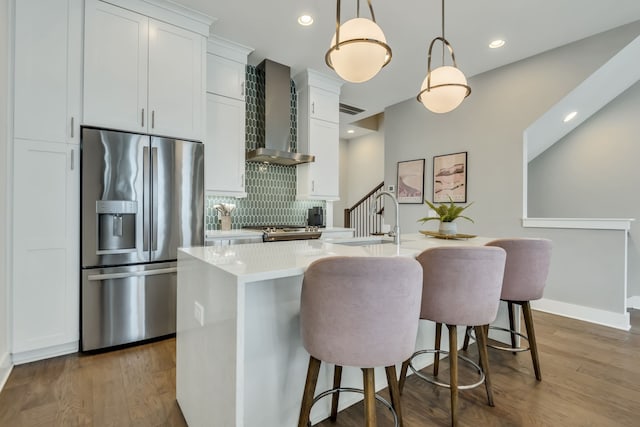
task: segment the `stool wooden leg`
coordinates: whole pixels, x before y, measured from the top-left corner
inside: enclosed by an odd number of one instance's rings
[[[457,415],[458,393],[458,361],[457,338],[457,329],[456,325],[447,325],[449,332],[449,348],[450,380],[451,402],[451,425],[455,427],[457,424]]]
[[[442,323],[436,323],[435,340],[435,350],[439,350],[441,346],[441,341]],[[438,351],[436,351],[434,354],[433,375],[436,376],[438,375],[439,367],[439,363],[440,355]]]
[[[398,418],[398,426],[403,427],[402,415],[400,397],[395,365],[385,367],[387,379],[389,392],[391,400],[392,406]]]
[[[375,389],[374,368],[363,368],[364,398],[365,422],[366,427],[377,427],[375,401]]]
[[[321,361],[310,355],[308,370],[303,395],[298,426],[299,427],[307,427],[309,422],[310,412],[314,396],[316,386],[318,378]]]
[[[330,419],[334,422],[337,420],[339,397],[340,392],[336,392],[332,394],[332,403]],[[333,388],[339,388],[341,384],[342,366],[338,365],[335,365],[334,372],[333,384]]]
[[[487,338],[484,326],[475,326],[476,337],[479,353],[480,363],[485,376],[485,386],[487,394],[488,402],[489,406],[494,406],[490,375],[488,356],[487,345]]]
[[[401,369],[399,381],[399,393],[401,394],[403,390],[409,365],[409,360],[407,360],[403,362]]]
[[[471,326],[467,326],[465,332],[464,343],[462,349],[467,352],[470,339],[469,336],[469,331],[471,330]]]
[[[526,327],[530,350],[536,378],[539,381],[541,381],[541,373],[537,348],[537,344],[536,340],[530,303],[528,301],[521,304],[523,310],[524,318]]]
[[[507,302],[508,306],[509,325],[511,341],[512,348],[516,348],[516,336],[514,330],[515,332],[515,320],[513,302],[509,301]],[[512,352],[512,354],[516,355],[518,353],[516,352]]]

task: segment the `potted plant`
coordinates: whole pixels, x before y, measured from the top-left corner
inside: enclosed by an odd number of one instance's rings
[[[439,233],[443,234],[452,235],[457,234],[457,226],[453,221],[458,218],[463,218],[472,222],[474,222],[471,218],[460,214],[474,203],[473,202],[465,206],[457,206],[449,196],[450,204],[444,203],[437,206],[425,199],[425,203],[435,212],[437,216],[424,217],[418,220],[423,223],[432,220],[440,220]]]

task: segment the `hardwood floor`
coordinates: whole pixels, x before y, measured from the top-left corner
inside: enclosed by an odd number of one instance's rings
[[[534,377],[529,353],[517,354],[489,350],[495,402],[494,408],[487,406],[484,387],[459,392],[459,426],[640,426],[640,311],[632,311],[632,331],[626,332],[534,311],[536,334],[538,338],[543,381],[538,383]],[[0,396],[0,427],[52,426],[187,426],[175,400],[175,338],[97,355],[72,355],[16,366]],[[407,380],[402,398],[405,427],[449,426],[449,391],[426,383],[412,375]],[[339,414],[337,423],[325,421],[317,425],[323,427],[359,427],[363,425],[363,404],[356,404]],[[378,422],[380,427],[392,426],[391,417],[387,410],[379,407]],[[448,376],[446,359],[441,365],[441,375]],[[472,358],[477,358],[477,348],[472,344],[469,352]],[[382,395],[389,398],[385,390]]]

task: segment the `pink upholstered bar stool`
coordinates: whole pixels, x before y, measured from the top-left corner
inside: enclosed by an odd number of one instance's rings
[[[503,249],[491,247],[451,246],[433,248],[423,251],[417,258],[423,268],[423,287],[420,319],[436,321],[435,350],[419,350],[403,363],[400,378],[400,390],[402,390],[408,367],[420,378],[436,385],[451,388],[451,423],[454,427],[457,423],[457,412],[458,390],[476,387],[484,382],[489,405],[494,406],[486,347],[480,353],[481,367],[466,357],[458,355],[457,338],[457,325],[474,326],[479,342],[484,343],[486,339],[484,327],[495,320],[499,304],[506,254]],[[440,350],[440,345],[442,324],[446,325],[449,331],[449,349],[450,376],[448,384],[437,380],[440,353],[448,353]],[[472,365],[478,372],[480,379],[474,384],[458,385],[458,358]],[[435,353],[434,363],[433,378],[416,370],[411,362],[414,357],[427,353]]]
[[[375,398],[392,409],[397,426],[402,426],[402,417],[395,366],[408,358],[414,351],[418,326],[422,283],[422,269],[419,263],[412,258],[352,257],[331,257],[314,261],[306,270],[303,280],[300,313],[302,343],[310,355],[310,359],[300,412],[299,427],[308,427],[311,408],[316,401],[329,394],[333,394],[332,419],[337,415],[337,393],[344,391],[364,392],[366,427],[376,427]],[[334,388],[314,396],[321,361],[333,364],[338,368],[349,366],[362,368],[365,389],[340,388],[339,368],[334,379]],[[385,366],[391,399],[391,404],[375,394],[374,367]]]
[[[518,352],[530,350],[536,379],[541,382],[541,372],[530,302],[542,298],[549,270],[552,250],[552,243],[549,239],[531,238],[513,238],[509,239],[498,239],[490,242],[486,245],[505,249],[507,255],[503,285],[500,299],[506,301],[508,306],[510,329],[495,327],[490,328],[510,332],[511,340],[511,347],[507,347],[490,344],[489,347],[497,349]],[[526,330],[526,336],[515,330],[514,303],[522,307]],[[530,347],[516,347],[516,335],[528,341]],[[465,342],[465,349],[468,343],[468,333]]]

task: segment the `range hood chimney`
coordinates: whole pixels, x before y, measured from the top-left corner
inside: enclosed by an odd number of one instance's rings
[[[265,79],[265,103],[264,107],[265,115],[265,147],[246,152],[246,161],[270,163],[290,166],[314,161],[315,157],[311,155],[291,152],[290,129],[290,67],[266,59],[256,67],[264,71]]]

